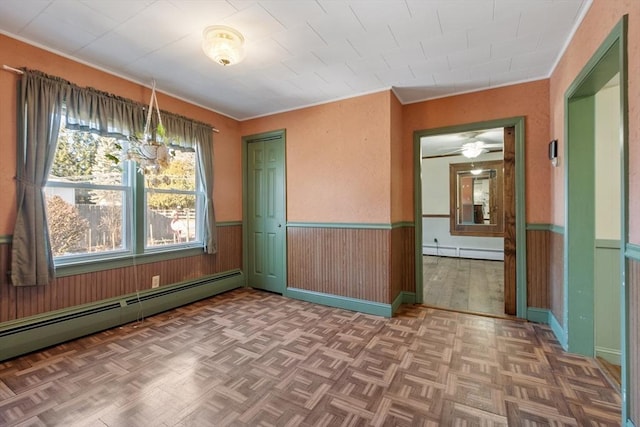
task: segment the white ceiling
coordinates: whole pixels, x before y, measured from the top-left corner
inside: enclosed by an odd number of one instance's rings
[[[0,0],[0,32],[45,48],[148,86],[155,79],[160,90],[240,120],[393,88],[402,104],[548,77],[564,47],[592,0]],[[246,39],[246,59],[235,66],[223,67],[206,58],[201,49],[201,34],[206,25],[228,25],[240,31]],[[16,68],[26,64],[5,64]]]

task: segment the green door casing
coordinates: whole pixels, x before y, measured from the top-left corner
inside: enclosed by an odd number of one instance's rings
[[[285,219],[284,139],[281,133],[279,136],[254,139],[248,141],[247,146],[247,250],[247,273],[248,286],[282,294],[285,289],[286,277],[285,260],[286,256],[285,249],[286,228]]]

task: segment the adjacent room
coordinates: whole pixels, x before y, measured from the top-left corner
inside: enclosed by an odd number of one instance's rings
[[[3,201],[0,214],[0,425],[92,426],[583,425],[640,426],[640,97],[640,2],[636,0],[222,0],[200,1],[164,0],[2,0],[0,4],[0,176]]]

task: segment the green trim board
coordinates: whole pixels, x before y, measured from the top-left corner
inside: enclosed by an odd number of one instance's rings
[[[329,294],[306,290],[295,288],[286,288],[284,296],[291,298],[342,309],[386,317],[392,317],[395,304],[399,305],[403,297],[402,293],[397,296],[393,304],[387,304]]]
[[[619,146],[621,169],[620,175],[621,195],[621,247],[626,249],[629,228],[628,155],[628,136],[629,120],[628,115],[627,38],[628,16],[624,15],[594,53],[566,91],[564,99],[565,114],[565,207],[566,229],[564,245],[565,266],[564,271],[564,301],[565,331],[567,339],[565,350],[592,356],[594,351],[593,275],[586,274],[593,271],[593,264],[589,263],[595,251],[592,229],[594,182],[594,152],[595,136],[592,129],[595,116],[593,105],[596,93],[602,88],[619,72],[620,110],[621,114]],[[631,386],[627,362],[629,358],[629,301],[626,283],[626,261],[621,255],[619,264],[621,281],[620,294],[621,347],[622,351],[621,370],[622,419],[626,424],[630,411],[628,395]]]
[[[595,242],[595,248],[602,249],[615,249],[620,250],[621,248],[621,242],[620,240],[610,239],[596,239]]]
[[[143,254],[135,255],[128,254],[120,257],[104,258],[97,260],[89,260],[82,262],[77,262],[73,264],[55,266],[56,277],[63,277],[94,272],[134,266],[180,258],[195,256],[205,253],[202,247],[191,248],[171,250],[164,250],[161,252],[151,252]]]
[[[521,318],[526,317],[526,297],[527,293],[526,272],[526,212],[525,181],[525,120],[523,116],[515,117],[430,129],[413,131],[414,143],[413,162],[414,170],[414,218],[422,218],[421,142],[421,137],[472,131],[491,128],[514,126],[515,130],[515,180],[516,244],[516,315]],[[422,303],[424,298],[422,286],[423,282],[422,247],[422,221],[415,221],[415,267],[416,303]]]
[[[2,235],[4,236],[0,236],[0,245],[3,244],[11,244],[12,242],[13,236],[11,235]]]
[[[8,359],[23,354],[131,322],[171,309],[241,287],[244,281],[242,273],[238,270],[203,277],[196,280],[183,282],[104,300],[96,303],[82,305],[0,324],[0,346],[3,350],[0,360]]]
[[[562,347],[563,348],[567,348],[567,334],[565,330],[561,325],[553,313],[549,310],[549,325],[556,338]]]
[[[544,324],[550,324],[550,310],[541,308],[533,307],[527,307],[527,315],[526,319],[533,322]]]
[[[308,222],[288,222],[286,225],[287,228],[328,228],[351,229],[368,229],[387,230],[406,227],[414,227],[415,223],[404,221],[406,222],[389,223],[330,223]]]
[[[632,259],[638,261],[640,261],[640,245],[630,244],[632,243],[627,243],[624,254],[626,258]]]
[[[242,221],[240,220],[238,221],[220,221],[216,222],[216,227],[223,227],[236,226],[240,226],[242,225]]]
[[[553,224],[539,223],[526,223],[526,231],[549,231],[558,234],[564,234],[564,227]]]

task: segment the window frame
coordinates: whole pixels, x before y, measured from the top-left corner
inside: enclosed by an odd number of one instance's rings
[[[95,184],[81,182],[47,181],[43,190],[50,188],[66,188],[117,191],[124,191],[124,198],[122,234],[123,245],[121,249],[92,253],[53,257],[54,265],[57,277],[61,277],[98,271],[131,266],[202,254],[205,246],[204,237],[204,215],[196,215],[196,240],[189,242],[185,242],[147,247],[146,243],[148,219],[146,213],[147,209],[146,198],[148,190],[145,185],[145,177],[139,170],[138,164],[132,160],[126,160],[121,163],[124,171],[121,185]],[[198,155],[194,159],[194,172],[196,189],[192,191],[186,190],[167,190],[168,193],[182,193],[196,196],[196,212],[202,212],[202,206],[204,198],[204,186],[197,171]],[[195,151],[193,147],[176,147],[180,150]],[[94,131],[73,129],[73,131],[100,134]]]

